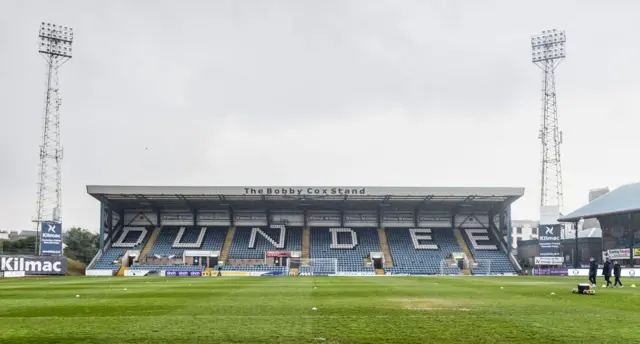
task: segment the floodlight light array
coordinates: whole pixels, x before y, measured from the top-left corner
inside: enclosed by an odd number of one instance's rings
[[[40,41],[39,52],[45,54],[69,58],[73,57],[72,56],[73,29],[69,27],[43,22],[41,24],[39,33]]]
[[[561,59],[566,57],[565,45],[566,41],[566,35],[564,31],[554,29],[545,31],[538,35],[532,36],[531,40],[532,50],[532,62],[539,62],[547,60]]]

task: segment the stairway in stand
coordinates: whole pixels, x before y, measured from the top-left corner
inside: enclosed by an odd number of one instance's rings
[[[156,228],[152,228],[154,229],[151,229],[151,234],[148,241],[143,249],[140,254],[140,257],[146,257],[148,253],[154,245],[159,235],[161,229]]]
[[[455,228],[453,231],[457,241],[462,251],[466,255],[469,262],[469,266],[473,266],[475,264],[475,260],[462,235],[459,228]],[[471,273],[470,269],[461,269],[461,273],[464,275],[471,275]]]
[[[393,262],[392,258],[388,244],[386,233],[384,228],[380,228],[376,229],[378,230],[379,241],[382,252],[384,256],[384,267],[393,267]]]
[[[129,267],[127,267],[121,266],[117,274],[117,276],[124,276],[125,271],[129,270]]]
[[[302,244],[302,249],[301,258],[305,259],[309,259],[310,257],[310,228],[306,227],[304,229],[303,227]]]
[[[230,227],[227,233],[225,241],[223,245],[222,251],[220,255],[220,261],[227,262],[229,254],[233,239],[235,235],[236,228],[234,227]]]

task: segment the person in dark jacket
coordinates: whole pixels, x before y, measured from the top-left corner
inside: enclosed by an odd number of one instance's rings
[[[596,279],[598,264],[592,256],[590,259],[589,276],[589,280],[593,287],[595,288],[597,284]]]
[[[621,271],[621,267],[619,263],[616,261],[615,260],[613,267],[613,272],[615,279],[614,287],[615,287],[619,284],[622,289],[623,286],[620,280]]]
[[[612,269],[612,265],[608,258],[607,257],[604,264],[602,273],[607,283],[605,287],[608,288],[613,286],[610,280],[611,276]]]

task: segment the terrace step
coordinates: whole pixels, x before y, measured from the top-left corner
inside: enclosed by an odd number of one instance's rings
[[[234,226],[235,227],[230,227],[226,235],[225,241],[223,245],[222,251],[220,255],[220,260],[226,263],[227,263],[228,258],[233,239],[235,235],[236,227]]]
[[[380,245],[384,258],[384,267],[393,267],[393,262],[389,247],[385,229],[381,227],[377,229],[378,233],[379,241]]]
[[[156,228],[152,228],[154,229],[151,229],[151,234],[146,244],[140,254],[140,257],[146,257],[149,252],[154,245],[158,237],[159,237],[160,229]]]
[[[461,229],[455,228],[454,230],[454,234],[459,245],[461,249],[465,254],[466,255],[469,262],[469,266],[474,266],[475,264],[475,260],[469,248],[464,239],[460,230]]]
[[[302,252],[301,254],[303,259],[309,259],[310,255],[310,228],[306,227],[304,229],[303,227],[302,240]]]
[[[127,267],[121,266],[117,274],[117,276],[124,276],[125,271],[129,270],[129,267]]]

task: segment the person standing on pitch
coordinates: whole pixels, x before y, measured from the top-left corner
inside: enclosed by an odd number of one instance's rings
[[[612,265],[608,258],[606,258],[603,268],[603,272],[602,273],[607,283],[605,287],[606,288],[612,287],[613,286],[610,280],[611,277]]]
[[[615,278],[615,282],[613,286],[616,287],[619,283],[621,289],[623,286],[620,280],[621,271],[621,267],[617,261],[615,261],[613,267],[613,273]]]
[[[589,277],[589,280],[592,285],[593,288],[595,288],[597,284],[596,282],[596,278],[598,266],[598,264],[593,257],[590,257]]]

